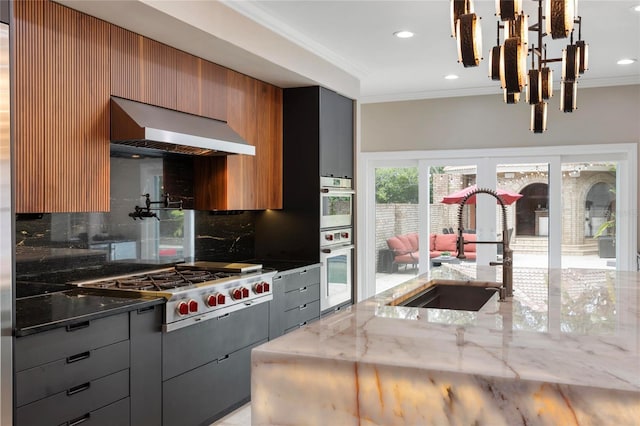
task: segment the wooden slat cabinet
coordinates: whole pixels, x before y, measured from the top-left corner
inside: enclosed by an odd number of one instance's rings
[[[227,116],[226,111],[227,105],[226,68],[178,50],[176,63],[177,69],[177,109],[180,111],[225,121]]]
[[[282,209],[282,89],[254,79],[47,0],[17,0],[15,4],[15,33],[13,51],[15,68],[16,108],[15,113],[16,213],[109,211],[110,205],[110,157],[109,100],[112,95],[225,121],[250,143],[256,146],[256,157],[238,155],[195,159],[195,179],[196,208],[206,210]]]
[[[109,26],[104,22],[51,2],[33,1],[17,1],[14,8],[16,29],[14,54],[16,90],[16,212],[56,212],[107,211],[109,207],[109,132],[108,109],[109,90]]]
[[[110,25],[111,41],[111,94],[128,99],[176,110],[177,106],[177,71],[176,62],[180,51],[176,49],[121,28]]]
[[[228,124],[247,141],[256,147],[256,156],[235,155],[211,158],[197,158],[195,165],[195,192],[196,208],[206,210],[243,210],[276,209],[282,208],[282,90],[273,86],[230,70],[227,73],[227,112]]]

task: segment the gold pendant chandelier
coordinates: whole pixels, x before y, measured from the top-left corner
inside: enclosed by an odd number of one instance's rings
[[[521,92],[526,89],[526,101],[531,107],[531,120],[530,129],[535,133],[543,133],[546,129],[547,115],[547,104],[553,93],[553,72],[547,65],[553,62],[562,62],[560,111],[573,112],[576,108],[577,84],[579,76],[588,69],[588,46],[581,38],[581,17],[577,15],[577,0],[533,0],[538,2],[537,22],[529,27],[528,16],[523,13],[521,0],[496,0],[497,32],[497,44],[490,50],[489,63],[489,76],[492,80],[499,81],[504,93],[504,101],[509,104],[515,104],[519,102]],[[474,11],[473,0],[451,0],[451,22],[452,36],[456,38],[458,50],[458,61],[465,67],[478,66],[481,60],[482,43],[481,36],[480,19]],[[547,35],[555,39],[570,37],[570,42],[563,50],[561,58],[547,58],[547,48],[543,41]],[[529,43],[529,31],[536,34],[535,42]],[[577,23],[578,29],[578,40],[574,43],[574,27]],[[531,66],[527,70],[527,57],[531,52]],[[504,39],[501,45],[501,31]]]

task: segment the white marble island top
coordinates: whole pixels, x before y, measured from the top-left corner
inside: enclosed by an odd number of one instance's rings
[[[610,424],[615,425],[640,424],[640,277],[639,273],[592,270],[557,270],[521,269],[514,272],[514,299],[508,302],[498,302],[496,295],[478,312],[398,307],[388,305],[392,300],[430,281],[430,276],[421,276],[356,305],[349,310],[329,317],[254,349],[252,377],[253,424],[496,424]],[[495,269],[478,267],[478,274],[495,274]],[[452,278],[462,278],[451,268]]]

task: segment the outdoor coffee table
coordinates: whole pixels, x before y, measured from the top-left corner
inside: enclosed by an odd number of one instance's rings
[[[446,263],[459,264],[461,261],[457,257],[453,256],[439,256],[431,259],[432,265],[434,267],[442,266],[441,265],[442,263]]]

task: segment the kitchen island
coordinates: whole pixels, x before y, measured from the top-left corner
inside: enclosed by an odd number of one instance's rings
[[[391,302],[418,288],[430,285],[431,276],[422,275],[355,305],[347,311],[333,315],[256,348],[252,354],[252,421],[254,425],[328,425],[467,425],[471,424],[502,425],[524,424],[636,425],[640,415],[640,273],[598,270],[550,270],[521,268],[514,270],[514,299],[500,303],[495,294],[478,312],[391,306]],[[480,267],[472,273],[482,278],[497,272],[489,267]],[[464,274],[454,268],[449,269],[452,279],[464,279]]]

